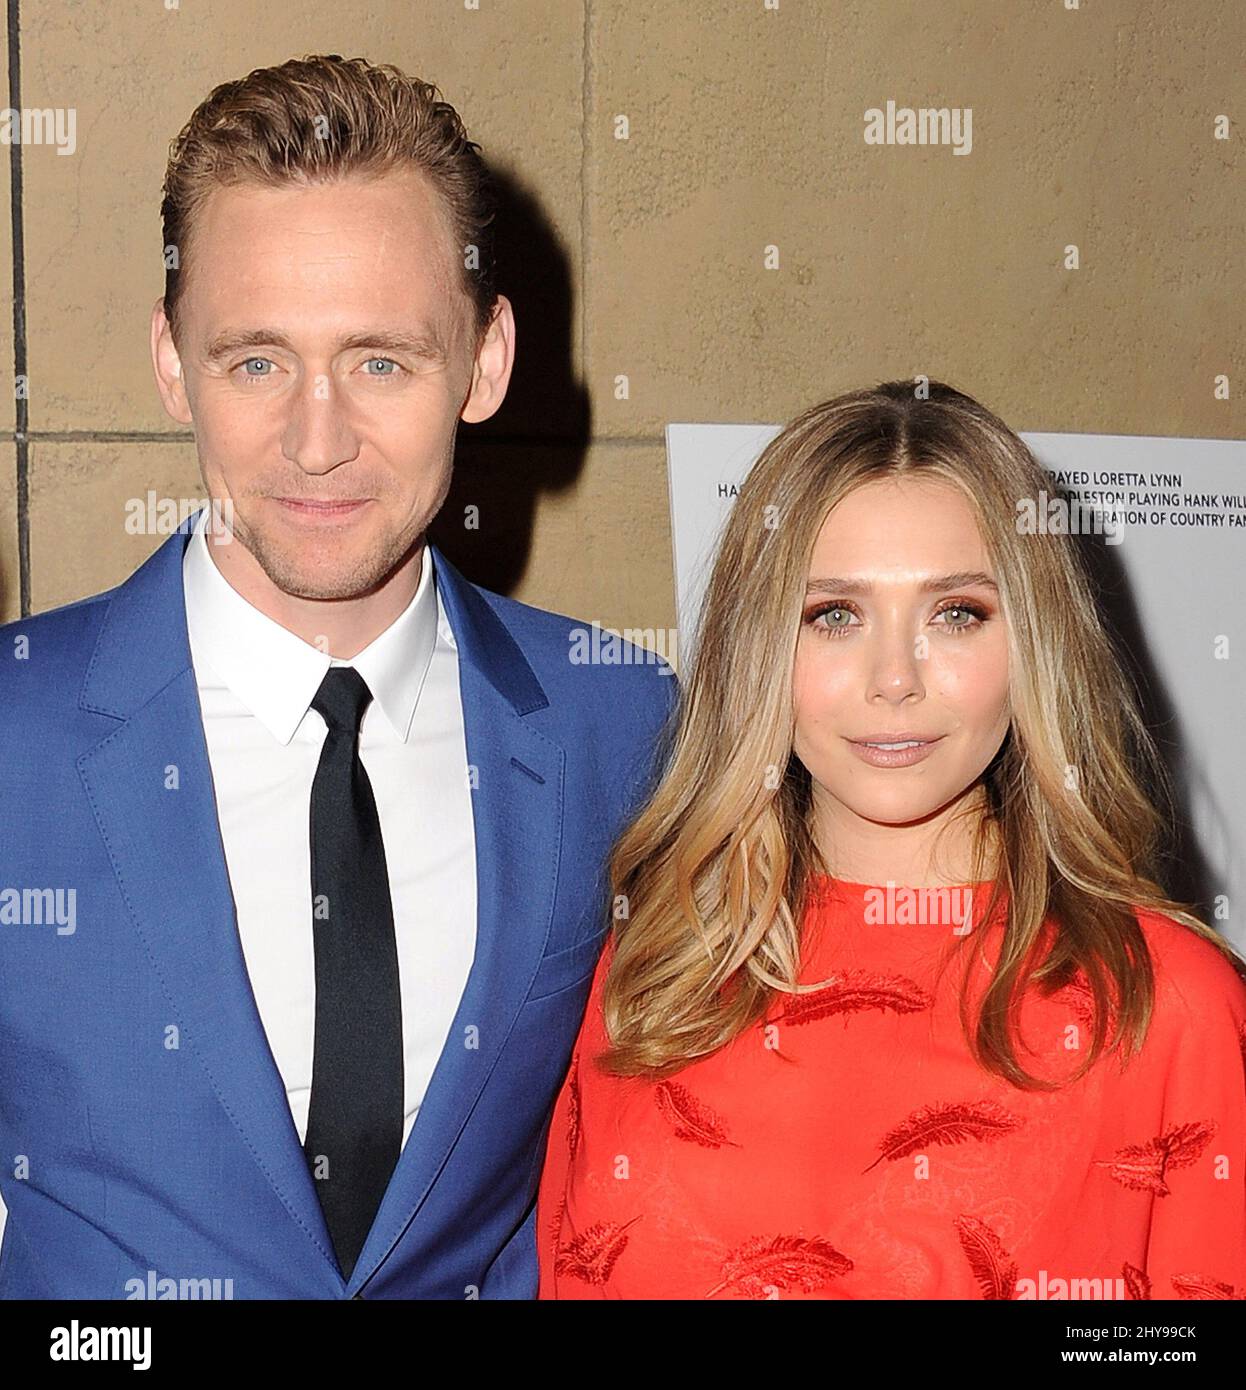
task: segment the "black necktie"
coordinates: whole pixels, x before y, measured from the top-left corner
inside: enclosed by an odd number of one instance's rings
[[[381,828],[371,785],[358,754],[358,730],[372,693],[353,667],[330,667],[311,705],[325,719],[328,729],[312,787],[310,809],[312,918],[315,958],[315,1042],[309,1116],[304,1147],[343,1277],[349,1279],[400,1153],[404,1116],[401,1002],[394,924]]]

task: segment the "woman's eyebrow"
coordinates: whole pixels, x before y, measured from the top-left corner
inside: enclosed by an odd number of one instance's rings
[[[947,590],[979,586],[998,592],[998,586],[990,575],[981,571],[962,571],[942,575],[930,576],[921,581],[919,588],[922,593],[941,592]],[[807,585],[806,594],[829,593],[848,597],[869,596],[874,592],[874,585],[872,581],[831,576],[822,578],[811,578]]]

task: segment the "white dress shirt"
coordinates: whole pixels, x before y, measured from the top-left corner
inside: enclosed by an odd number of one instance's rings
[[[411,1130],[459,1003],[474,958],[476,925],[475,844],[456,645],[434,581],[432,551],[425,544],[419,582],[410,604],[390,626],[348,662],[331,658],[264,615],[231,587],[210,556],[201,518],[187,547],[183,566],[188,632],[237,923],[251,986],[301,1143],[306,1134],[313,1066],[315,1003],[309,828],[310,791],[326,732],[324,720],[309,706],[331,664],[355,666],[374,696],[361,721],[359,753],[374,792],[385,848],[398,953],[404,1062],[404,1145]]]

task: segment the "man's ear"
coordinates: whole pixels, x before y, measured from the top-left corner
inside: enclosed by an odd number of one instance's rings
[[[164,311],[164,301],[162,297],[154,304],[151,322],[151,352],[157,387],[166,412],[177,422],[188,425],[193,423],[189,401],[186,393],[180,358],[173,339],[172,331]]]
[[[485,420],[497,411],[505,396],[514,361],[515,333],[513,310],[508,298],[498,295],[492,319],[476,353],[471,388],[460,414],[462,420],[469,423]]]

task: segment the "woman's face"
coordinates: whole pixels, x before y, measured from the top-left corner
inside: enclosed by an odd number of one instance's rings
[[[856,819],[879,825],[902,825],[932,817],[971,790],[1000,747],[1009,726],[1008,657],[1005,626],[991,566],[970,505],[957,489],[939,481],[903,479],[872,482],[854,491],[829,513],[814,546],[794,669],[795,752],[813,778],[815,807],[844,831]],[[917,749],[886,751],[866,744],[921,740]]]

